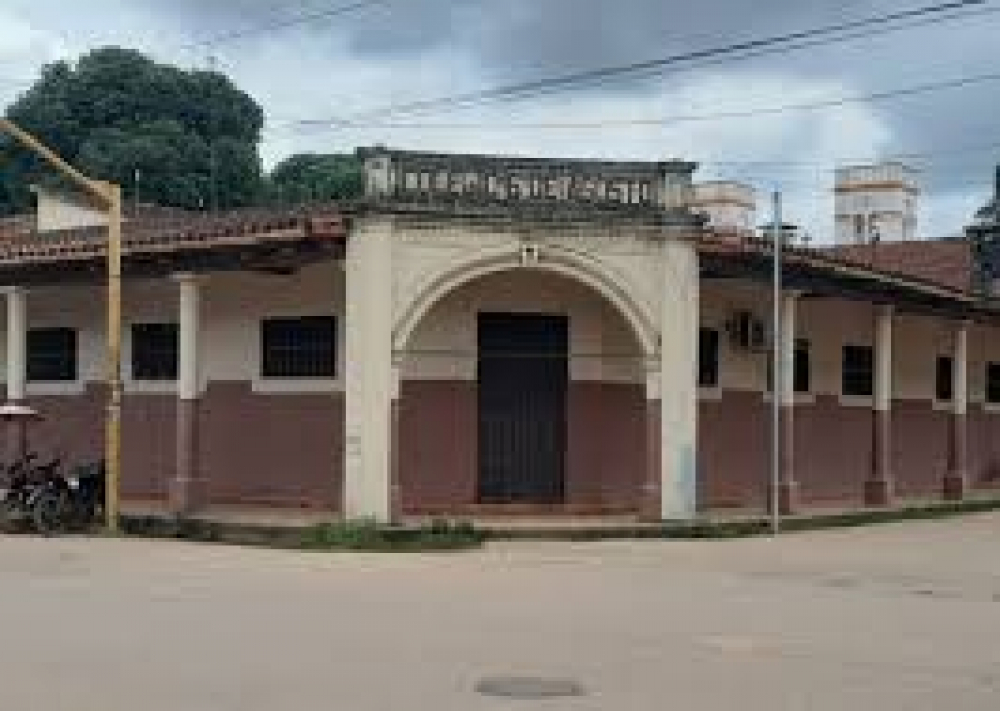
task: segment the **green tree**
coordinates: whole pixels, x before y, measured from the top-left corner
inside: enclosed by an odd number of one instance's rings
[[[135,51],[110,46],[84,54],[76,63],[58,62],[45,66],[38,81],[7,110],[7,117],[34,134],[89,175],[119,182],[128,198],[187,208],[218,206],[224,208],[253,204],[261,198],[263,184],[258,148],[264,115],[259,105],[222,74],[162,65]],[[25,211],[31,206],[28,186],[33,183],[58,180],[29,153],[19,150],[0,173],[0,212]]]
[[[283,204],[295,204],[331,200],[351,199],[362,195],[364,188],[363,166],[355,154],[329,154],[301,153],[291,156],[279,163],[270,173],[268,189],[273,200]]]

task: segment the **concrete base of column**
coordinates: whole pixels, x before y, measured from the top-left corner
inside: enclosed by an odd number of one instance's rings
[[[874,479],[864,482],[864,501],[866,506],[873,507],[885,507],[891,505],[893,497],[892,487],[890,482],[885,479]]]
[[[779,512],[783,515],[791,515],[796,513],[800,510],[799,486],[797,481],[781,481],[778,487],[778,500]]]
[[[942,493],[945,499],[951,501],[958,501],[965,498],[967,491],[967,478],[965,474],[960,472],[950,472],[944,477]]]
[[[400,399],[394,399],[391,404],[390,423],[390,466],[389,513],[390,523],[400,523],[403,513],[401,475],[400,469],[401,465],[400,454]]]
[[[15,420],[7,423],[6,434],[6,448],[8,463],[21,458],[27,451],[27,423],[23,420]],[[9,404],[24,405],[23,401],[11,401]]]
[[[891,413],[887,410],[876,409],[872,413],[873,418],[872,439],[872,465],[869,478],[864,485],[864,500],[866,505],[872,507],[883,507],[891,504],[893,496],[893,489],[891,467]]]
[[[655,523],[662,520],[662,469],[660,439],[660,416],[661,404],[660,400],[646,400],[646,458],[645,473],[643,481],[639,514],[640,522]]]
[[[177,516],[184,516],[195,512],[204,505],[206,497],[206,488],[198,463],[198,412],[199,400],[177,400],[176,463],[175,475],[169,485],[169,503],[171,513]]]
[[[952,414],[951,422],[949,468],[943,480],[942,494],[946,500],[960,500],[965,497],[967,486],[968,439],[967,422],[967,416],[963,413]]]

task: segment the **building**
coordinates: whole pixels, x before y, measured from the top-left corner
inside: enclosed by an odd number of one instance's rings
[[[743,225],[711,227],[695,205],[694,164],[679,162],[609,162],[431,154],[380,149],[364,150],[368,196],[355,204],[300,210],[136,218],[125,223],[123,493],[127,500],[155,500],[181,513],[225,505],[309,508],[351,516],[628,515],[643,519],[688,518],[708,509],[758,507],[768,503],[770,246]],[[960,496],[1000,484],[1000,334],[995,307],[972,291],[969,243],[948,242],[958,258],[920,269],[892,244],[862,251],[788,248],[785,260],[781,356],[789,366],[776,388],[782,411],[781,503],[786,511],[824,505],[863,506],[910,496]],[[7,399],[29,401],[48,416],[31,435],[34,448],[76,460],[96,459],[102,452],[104,319],[102,228],[92,226],[25,235],[0,245],[0,280],[7,285],[3,352]],[[943,243],[923,243],[920,257],[939,252]]]
[[[875,241],[897,242],[914,240],[918,231],[917,202],[919,189],[915,170],[901,163],[890,162],[870,165],[851,166],[838,169],[835,174],[835,239],[840,245],[869,244]]]

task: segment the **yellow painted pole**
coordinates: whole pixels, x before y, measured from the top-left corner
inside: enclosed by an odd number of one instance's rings
[[[107,472],[105,509],[107,530],[117,532],[119,523],[119,497],[121,466],[121,419],[122,385],[120,372],[121,350],[121,277],[122,213],[121,188],[116,184],[98,181],[87,177],[34,137],[5,118],[0,117],[0,133],[7,133],[24,146],[39,155],[58,171],[104,203],[108,211],[107,279],[108,349],[107,383],[109,390],[109,398],[106,423],[105,458]]]
[[[121,285],[122,203],[120,186],[108,183],[106,187],[109,200],[109,211],[107,259],[107,310],[108,324],[107,329],[108,347],[107,378],[110,391],[106,424],[106,499],[105,503],[106,525],[109,532],[114,533],[118,531],[119,521],[119,496],[121,473],[121,409],[122,399],[121,358],[122,327],[121,318]]]

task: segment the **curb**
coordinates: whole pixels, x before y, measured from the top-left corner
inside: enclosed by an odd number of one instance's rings
[[[122,515],[122,531],[126,536],[299,550],[357,550],[422,552],[456,550],[473,547],[485,541],[554,541],[577,542],[612,540],[725,540],[763,536],[770,534],[770,520],[765,516],[734,519],[707,519],[692,521],[593,527],[505,527],[501,524],[480,526],[475,530],[475,539],[457,543],[443,539],[436,543],[421,543],[420,536],[428,531],[426,526],[404,526],[382,527],[373,545],[324,546],[312,544],[310,536],[317,530],[317,526],[286,526],[227,522],[203,518],[178,518],[154,515]],[[908,521],[938,519],[1000,510],[1000,497],[971,499],[959,502],[940,502],[896,508],[830,513],[803,514],[784,518],[781,534],[866,526]]]

